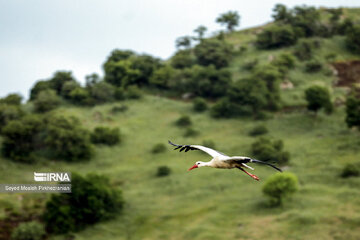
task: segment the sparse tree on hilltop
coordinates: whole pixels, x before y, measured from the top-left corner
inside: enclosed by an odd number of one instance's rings
[[[229,11],[229,12],[221,14],[216,20],[216,22],[221,24],[222,25],[226,25],[227,30],[230,32],[232,32],[233,31],[235,27],[239,25],[240,17],[240,15],[235,11]]]

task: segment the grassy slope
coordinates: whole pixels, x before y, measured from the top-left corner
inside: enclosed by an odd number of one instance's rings
[[[337,176],[345,163],[358,161],[360,149],[359,132],[348,130],[344,122],[344,110],[341,106],[330,116],[320,114],[317,119],[301,111],[287,114],[277,113],[273,119],[263,122],[269,129],[271,137],[283,139],[287,150],[291,153],[291,165],[285,170],[293,172],[300,178],[300,191],[282,208],[271,209],[264,206],[265,199],[261,192],[263,181],[256,182],[238,170],[219,170],[204,168],[189,172],[185,171],[197,160],[207,160],[208,156],[197,152],[179,153],[171,150],[155,155],[150,153],[152,146],[159,142],[166,143],[169,138],[176,143],[200,143],[208,139],[216,141],[216,148],[230,155],[250,155],[250,146],[255,139],[247,135],[250,129],[262,122],[246,119],[216,120],[210,118],[207,112],[202,114],[193,114],[191,104],[147,95],[144,100],[124,102],[130,107],[127,112],[114,115],[108,112],[114,104],[109,104],[92,108],[63,107],[55,111],[61,114],[78,116],[87,128],[91,129],[98,125],[117,126],[121,128],[124,138],[123,144],[113,147],[96,147],[96,157],[88,162],[72,164],[60,162],[42,160],[32,166],[19,164],[0,158],[0,183],[32,183],[33,171],[76,171],[82,174],[93,172],[109,176],[114,184],[122,189],[127,203],[124,213],[116,219],[96,225],[76,234],[76,239],[82,240],[103,239],[280,239],[360,239],[360,182],[359,178],[342,179]],[[307,74],[302,71],[301,63],[298,62],[299,67],[291,72],[289,77],[295,84],[295,88],[281,93],[289,105],[303,104],[303,89],[317,81],[330,87],[333,79],[322,74]],[[263,61],[267,61],[269,55],[292,50],[259,51],[248,45],[248,49],[243,55],[236,57],[231,68],[237,77],[248,74],[239,67],[249,59],[256,57]],[[17,207],[46,199],[47,194],[0,194],[0,210],[11,204]],[[343,49],[344,38],[323,39],[323,47],[318,50],[317,56],[324,56],[329,53],[327,49],[335,52],[341,60],[355,57]],[[202,132],[199,136],[191,138],[181,137],[185,131],[172,124],[181,114],[192,114],[193,128]],[[236,33],[227,39],[235,44],[245,44],[253,39],[252,29],[247,31],[251,33],[242,32]],[[155,178],[157,166],[166,165],[172,169],[172,173],[169,177]],[[263,180],[274,173],[273,169],[261,166],[255,166],[257,175]],[[61,235],[53,239],[64,239]],[[1,210],[0,215],[5,213]]]

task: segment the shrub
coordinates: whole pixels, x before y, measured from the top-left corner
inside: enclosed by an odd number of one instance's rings
[[[35,83],[35,85],[31,88],[30,93],[30,100],[35,100],[40,92],[44,90],[51,89],[51,83],[50,81],[46,81],[42,80]]]
[[[347,164],[343,169],[341,175],[342,178],[355,177],[360,175],[360,165],[358,164]]]
[[[72,76],[72,72],[70,71],[58,71],[54,73],[53,77],[49,80],[51,89],[55,90],[56,92],[56,94],[60,95],[63,87],[64,86],[66,82],[76,82],[75,78]]]
[[[199,135],[199,132],[196,130],[192,128],[187,128],[184,134],[184,137],[193,137]]]
[[[91,142],[95,144],[99,144],[114,145],[120,142],[120,132],[118,128],[113,128],[113,129],[105,127],[96,127],[91,135]]]
[[[20,104],[21,106],[22,97],[21,95],[13,93],[14,94],[10,94],[5,97],[0,99],[0,104],[15,105],[19,106]]]
[[[211,116],[215,118],[228,118],[233,117],[238,115],[238,113],[237,113],[233,103],[229,100],[230,99],[226,97],[221,99],[215,103],[211,109]]]
[[[126,99],[126,94],[124,88],[120,87],[117,87],[115,90],[114,96],[116,100],[117,100],[121,101]]]
[[[164,152],[166,151],[166,147],[163,143],[159,143],[155,145],[154,145],[151,151],[151,152],[155,154]]]
[[[111,113],[116,114],[116,113],[120,113],[124,112],[128,110],[128,107],[126,105],[122,105],[120,106],[113,106],[111,110]]]
[[[190,49],[184,49],[186,50],[181,50],[177,51],[173,57],[171,59],[171,66],[177,69],[189,68],[190,67],[195,64],[196,60],[195,57]]]
[[[301,40],[294,48],[294,55],[300,60],[308,60],[312,58],[315,46],[313,45],[315,45],[313,40]]]
[[[129,86],[127,89],[126,94],[126,98],[131,99],[141,99],[143,94],[141,90],[136,86]]]
[[[314,111],[316,114],[319,109],[324,108],[327,113],[331,113],[333,110],[333,105],[330,98],[330,94],[327,88],[315,85],[305,90],[305,96],[308,103],[307,107],[309,111]]]
[[[296,43],[297,39],[297,35],[293,29],[290,25],[273,25],[273,26],[266,28],[260,33],[257,36],[256,44],[258,48],[263,49],[271,49],[283,47],[288,46],[290,46]]]
[[[280,140],[272,141],[268,138],[264,138],[262,137],[257,140],[252,144],[251,148],[252,152],[256,158],[263,161],[276,162],[281,165],[287,164],[290,158],[290,154],[288,152],[284,151],[283,150],[283,142]]]
[[[93,86],[90,91],[90,94],[96,103],[104,103],[112,101],[114,99],[114,95],[115,89],[112,85],[104,81],[102,81],[93,85]]]
[[[266,126],[262,125],[257,125],[259,126],[255,126],[249,133],[250,136],[254,136],[263,135],[269,132],[268,131],[268,130]]]
[[[311,73],[318,72],[323,68],[323,64],[318,60],[317,59],[313,59],[309,61],[305,64],[305,71]]]
[[[87,160],[91,158],[93,154],[93,148],[90,141],[89,132],[81,127],[78,119],[73,117],[69,118],[62,116],[49,115],[45,120],[46,124],[46,129],[44,143],[46,147],[49,151],[55,158],[62,159],[68,161],[72,161]]]
[[[75,104],[82,105],[91,105],[90,96],[89,92],[86,89],[79,87],[72,90],[69,95],[69,99]]]
[[[198,112],[202,112],[206,110],[207,109],[207,105],[205,100],[203,98],[199,97],[198,97],[194,99],[193,103],[193,107],[194,111]]]
[[[182,116],[176,120],[175,124],[180,127],[184,127],[192,125],[192,122],[189,116],[185,115]]]
[[[59,97],[57,96],[55,91],[50,89],[42,91],[37,95],[37,96],[34,102],[34,107],[36,112],[40,112],[41,113],[46,112],[52,110],[56,108],[60,105],[61,102]]]
[[[278,67],[280,71],[280,72],[284,73],[288,72],[289,69],[293,69],[295,66],[295,62],[296,60],[294,56],[288,53],[283,53],[281,54],[275,58],[275,60],[271,63],[274,65]]]
[[[355,26],[350,29],[352,30],[347,31],[346,36],[346,43],[348,48],[353,51],[359,54],[360,54],[360,26],[356,25]]]
[[[20,223],[13,231],[11,237],[12,240],[41,240],[45,234],[44,226],[41,223],[33,221],[31,222]]]
[[[346,118],[345,120],[349,128],[354,126],[360,129],[360,98],[358,98],[354,95],[356,94],[352,94],[348,96],[346,100]]]
[[[166,166],[162,166],[158,167],[156,176],[158,177],[162,177],[170,175],[171,171],[172,170],[168,167]]]
[[[246,61],[242,67],[243,69],[248,70],[249,70],[249,71],[254,69],[257,65],[259,61],[257,60],[259,59],[253,59]]]
[[[73,172],[72,177],[72,194],[53,194],[46,204],[46,208],[43,217],[48,232],[59,234],[80,230],[88,226],[104,220],[112,218],[123,208],[124,202],[121,191],[116,189],[110,184],[109,179],[104,176],[94,174],[90,174],[85,177],[83,177]]]
[[[161,67],[154,71],[153,75],[151,76],[149,81],[151,85],[161,89],[165,89],[169,88],[169,83],[171,78],[172,79],[175,70],[170,66],[168,65],[164,65],[166,66]]]
[[[194,53],[196,57],[198,64],[205,66],[214,65],[217,69],[228,66],[232,57],[232,46],[225,42],[217,39],[207,39],[202,41],[194,48]]]
[[[33,152],[37,144],[37,138],[43,126],[42,120],[39,116],[35,115],[28,115],[20,119],[10,121],[2,130],[2,134],[4,138],[2,147],[2,151],[5,157],[7,157],[13,160],[22,162],[29,163],[34,161]]]
[[[78,82],[74,81],[68,81],[64,83],[61,90],[61,96],[65,98],[66,99],[70,99],[71,97],[71,92],[75,89],[80,88],[80,84]]]
[[[278,206],[282,205],[285,198],[290,196],[295,193],[298,189],[298,182],[297,178],[294,174],[290,173],[276,173],[268,178],[265,183],[262,189],[263,193],[269,198],[269,202],[271,206]]]

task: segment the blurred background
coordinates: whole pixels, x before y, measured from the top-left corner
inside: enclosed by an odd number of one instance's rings
[[[15,184],[33,183],[33,172],[72,172],[72,194],[26,193],[0,193],[0,239],[30,240],[45,239],[329,239],[360,239],[360,137],[360,7],[358,1],[267,1],[242,3],[238,1],[75,1],[16,1],[0,1],[0,37],[2,83],[0,91],[0,183]],[[262,180],[255,181],[241,171],[204,168],[185,171],[197,161],[210,161],[211,157],[198,151],[181,152],[173,151],[167,140],[180,144],[198,144],[213,148],[229,155],[246,156],[273,163],[282,169],[284,173],[277,173],[271,168],[256,165],[254,173]]]

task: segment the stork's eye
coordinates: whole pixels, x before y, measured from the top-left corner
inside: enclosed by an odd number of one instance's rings
[[[200,163],[197,163],[198,166]]]

